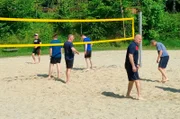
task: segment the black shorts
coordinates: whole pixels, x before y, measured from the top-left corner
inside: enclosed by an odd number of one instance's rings
[[[128,77],[129,82],[130,81],[139,80],[140,79],[138,71],[137,72],[133,72],[132,67],[131,66],[127,66],[126,68],[125,66]]]
[[[74,58],[73,60],[69,60],[65,59],[66,64],[66,68],[71,68],[72,69],[73,68]]]
[[[32,52],[33,53],[36,55],[40,55],[40,48],[34,48]]]
[[[159,66],[157,67],[166,68],[167,65],[169,60],[169,56],[164,56],[166,57],[161,57],[160,59]]]
[[[50,62],[52,64],[61,63],[61,57],[57,58],[55,57],[51,57]]]
[[[83,56],[86,58],[91,58],[91,51],[87,51],[85,55]]]

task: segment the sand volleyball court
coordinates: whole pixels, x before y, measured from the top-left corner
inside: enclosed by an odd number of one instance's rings
[[[142,101],[124,98],[127,90],[127,84],[128,82],[126,72],[124,68],[124,64],[126,51],[105,51],[93,52],[93,56],[92,60],[94,64],[94,68],[91,70],[85,70],[85,63],[83,53],[75,56],[75,61],[74,68],[71,74],[71,79],[69,84],[64,84],[62,80],[65,80],[65,63],[63,58],[61,65],[62,72],[61,75],[62,76],[61,80],[46,80],[49,64],[49,55],[43,56],[42,55],[40,64],[31,64],[32,59],[30,56],[24,57],[4,58],[0,58],[0,119],[176,119],[180,118],[180,55],[179,51],[169,51],[170,59],[167,69],[167,73],[170,80],[164,84],[157,82],[162,79],[157,68],[156,60],[157,52],[155,51],[143,51],[142,67],[139,71],[141,79],[142,93],[143,97],[147,100]],[[136,98],[136,91],[134,86],[132,96]],[[55,72],[53,76],[57,76]]]

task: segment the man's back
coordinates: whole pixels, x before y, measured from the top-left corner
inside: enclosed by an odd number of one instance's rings
[[[87,51],[91,51],[92,49],[91,44],[87,44]],[[91,39],[87,37],[86,38],[85,37],[83,41],[86,42],[91,42]]]
[[[169,56],[167,52],[166,48],[162,43],[158,42],[157,41],[156,49],[157,47],[157,51],[163,50],[162,51],[162,56],[160,57]]]
[[[73,47],[73,46],[72,42],[66,41],[64,44],[64,45],[65,59],[69,60],[73,60],[74,58],[74,54],[71,48]]]
[[[61,46],[52,46],[49,48],[52,48],[52,57],[61,57]],[[51,43],[52,44],[60,43],[60,40],[52,40]]]

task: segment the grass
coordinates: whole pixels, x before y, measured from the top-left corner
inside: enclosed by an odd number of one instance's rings
[[[110,43],[94,44],[93,47],[93,51],[97,51],[114,50],[126,50],[128,46],[129,42],[128,40],[128,42],[124,42]],[[18,48],[18,51],[16,52],[2,52],[3,48],[0,48],[0,58],[5,57],[9,57],[26,56],[31,56],[32,52],[32,49],[34,48]],[[173,41],[171,40],[170,44],[169,41],[159,41],[162,42],[166,46],[168,50],[180,50],[180,40],[173,40]],[[156,48],[149,45],[149,41],[148,40],[144,40],[143,43],[143,50],[156,50]],[[47,55],[49,52],[49,47],[42,47],[41,49],[42,55]],[[76,45],[75,47],[78,51],[83,52],[84,48],[83,45]],[[172,44],[174,45],[171,45]]]

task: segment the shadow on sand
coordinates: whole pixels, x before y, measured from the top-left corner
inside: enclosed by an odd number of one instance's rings
[[[178,89],[167,87],[155,86],[157,88],[161,89],[165,91],[169,91],[175,93],[180,93],[180,89]]]
[[[150,82],[159,82],[159,80],[154,80],[142,78],[139,80]]]
[[[58,78],[54,78],[55,81],[60,81],[58,82],[67,83],[63,80]]]
[[[116,94],[112,92],[102,92],[102,95],[109,97],[118,98],[122,98],[120,99],[125,98],[127,98],[123,95]]]
[[[87,68],[74,68],[71,70],[85,70]]]
[[[37,74],[38,77],[47,78],[49,76],[46,74]]]

